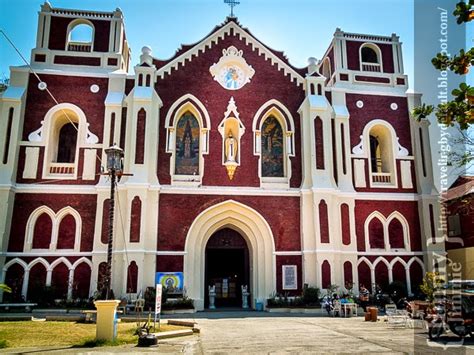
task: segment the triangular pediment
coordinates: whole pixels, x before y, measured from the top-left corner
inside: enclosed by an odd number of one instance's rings
[[[219,44],[220,41],[229,36],[235,36],[247,45],[250,45],[253,51],[257,51],[259,56],[262,56],[280,71],[298,86],[304,87],[304,76],[306,72],[306,68],[296,68],[292,66],[282,52],[275,51],[264,45],[257,39],[246,29],[240,26],[234,18],[228,18],[226,22],[220,26],[216,27],[210,34],[196,44],[183,46],[171,59],[164,61],[155,58],[154,63],[157,68],[157,74],[162,79],[169,75],[180,67],[185,66],[204,52]]]

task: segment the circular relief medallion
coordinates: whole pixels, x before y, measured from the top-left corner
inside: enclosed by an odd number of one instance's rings
[[[243,70],[238,66],[234,65],[229,65],[231,66],[226,66],[221,69],[218,75],[218,80],[222,86],[227,89],[234,90],[240,89],[245,83],[245,74]]]
[[[362,100],[358,100],[356,103],[356,105],[358,108],[362,108],[364,105],[364,104]]]
[[[393,110],[397,110],[398,109],[398,105],[395,103],[391,103],[390,108]]]
[[[44,81],[38,83],[38,89],[42,91],[46,90],[47,89],[47,85],[46,82],[42,82]]]
[[[99,92],[99,88],[100,89],[98,85],[97,84],[93,84],[92,86],[91,84],[90,90],[92,93],[96,93]]]

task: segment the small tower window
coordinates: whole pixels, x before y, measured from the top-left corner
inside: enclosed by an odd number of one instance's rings
[[[381,52],[379,48],[374,44],[366,44],[361,47],[360,52],[361,71],[379,72],[382,72],[381,57]]]
[[[394,152],[393,147],[393,138],[389,129],[384,125],[380,124],[372,127],[369,132],[370,163],[370,169],[372,176],[372,182],[378,184],[393,184],[395,180]]]
[[[378,63],[378,59],[377,54],[372,48],[368,47],[363,47],[361,53],[362,51],[362,61],[366,63]]]
[[[380,150],[380,145],[378,140],[376,136],[370,135],[370,150],[371,164],[371,168],[373,173],[378,173],[382,172],[382,164]]]
[[[75,161],[76,148],[77,138],[77,131],[75,126],[71,123],[65,123],[61,128],[59,132],[58,147],[57,152],[57,157],[56,162],[61,163],[74,163]]]
[[[70,25],[70,29],[68,35],[67,51],[84,52],[91,52],[93,43],[94,31],[92,24],[79,22],[74,24]]]

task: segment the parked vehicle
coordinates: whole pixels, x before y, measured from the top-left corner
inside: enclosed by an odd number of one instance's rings
[[[429,336],[430,339],[437,339],[448,330],[460,337],[464,337],[468,335],[474,336],[474,290],[449,289],[444,291],[445,293],[445,299],[441,302],[435,305],[435,308],[424,318],[428,322]]]

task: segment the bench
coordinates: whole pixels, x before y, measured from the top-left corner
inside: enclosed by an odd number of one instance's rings
[[[86,323],[90,323],[95,321],[95,315],[97,314],[97,310],[82,310],[81,313],[84,314],[85,314],[85,321]]]
[[[0,307],[3,307],[7,312],[10,308],[19,307],[24,307],[27,312],[29,312],[31,311],[31,307],[37,306],[37,303],[2,303],[1,302]]]
[[[85,323],[91,323],[96,321],[95,317],[96,319],[97,310],[82,310],[81,313],[84,314],[85,314]],[[119,313],[117,314],[122,314],[123,312],[119,310],[115,312]]]

